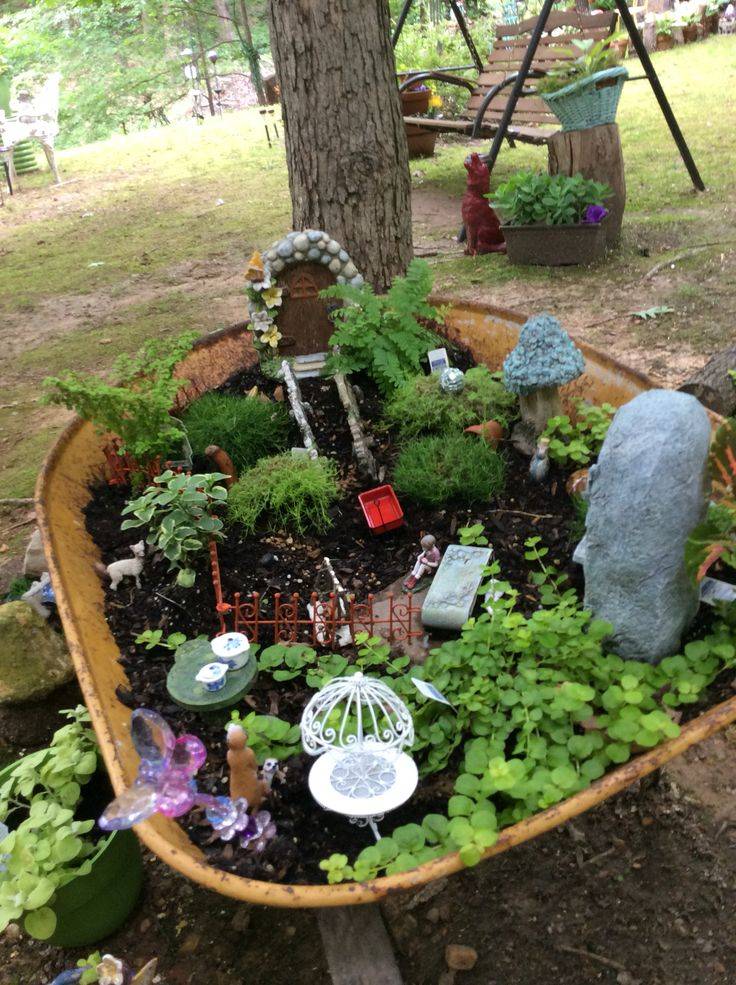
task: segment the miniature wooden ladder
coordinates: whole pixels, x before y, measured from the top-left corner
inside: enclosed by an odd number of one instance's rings
[[[348,906],[320,909],[316,915],[330,974],[333,985],[402,985],[402,980],[390,939],[382,918],[379,905],[375,904]]]
[[[286,384],[288,399],[294,416],[301,432],[304,443],[310,458],[315,459],[319,456],[315,439],[306,415],[305,405],[302,399],[299,385],[288,360],[283,360],[281,366],[281,374]]]
[[[373,480],[377,480],[378,474],[375,458],[370,450],[368,439],[363,428],[356,396],[353,388],[343,373],[336,373],[334,379],[341,401],[345,410],[352,438],[354,455],[362,472]]]

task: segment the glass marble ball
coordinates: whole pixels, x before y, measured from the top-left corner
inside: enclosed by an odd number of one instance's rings
[[[441,373],[439,379],[439,385],[441,390],[446,393],[460,393],[464,389],[465,381],[463,371],[455,367],[447,367]]]

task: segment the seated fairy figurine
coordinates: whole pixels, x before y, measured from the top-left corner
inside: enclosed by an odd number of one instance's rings
[[[422,553],[418,555],[414,567],[403,583],[405,589],[411,593],[419,581],[427,575],[435,573],[440,563],[442,554],[436,545],[436,540],[433,535],[427,534],[421,538]]]

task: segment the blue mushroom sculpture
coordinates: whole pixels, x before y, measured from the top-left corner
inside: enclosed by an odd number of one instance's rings
[[[527,442],[533,445],[536,438],[545,428],[548,420],[562,412],[558,387],[577,379],[584,372],[584,357],[561,326],[557,319],[546,313],[530,317],[521,329],[518,343],[506,359],[503,366],[505,387],[510,391],[519,395],[523,429],[526,434]]]

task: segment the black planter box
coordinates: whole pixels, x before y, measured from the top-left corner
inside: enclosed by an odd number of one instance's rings
[[[513,226],[509,225],[501,226],[507,245],[507,254],[510,262],[515,264],[551,266],[589,264],[604,257],[606,243],[605,230],[602,224],[580,224],[564,226],[540,225]]]

